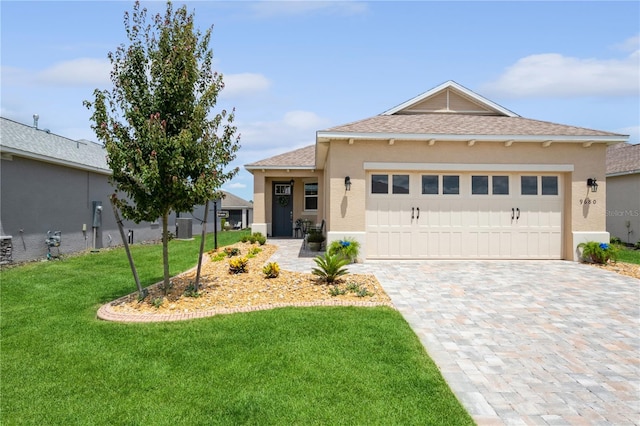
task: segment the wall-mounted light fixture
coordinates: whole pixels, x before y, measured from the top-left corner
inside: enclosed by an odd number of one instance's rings
[[[292,178],[289,183],[292,189],[293,189],[294,185],[294,181]]]
[[[597,192],[598,186],[596,178],[588,178],[587,181],[587,186],[590,187],[592,193],[593,192]]]
[[[345,185],[345,189],[346,191],[350,191],[351,185],[351,181],[349,176],[346,176],[344,180]]]

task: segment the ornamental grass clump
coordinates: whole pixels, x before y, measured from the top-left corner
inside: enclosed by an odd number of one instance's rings
[[[591,241],[589,242],[584,242],[577,245],[578,249],[581,250],[581,257],[584,262],[600,264],[604,264],[617,261],[619,250],[615,245]]]
[[[332,255],[338,255],[346,259],[351,263],[356,263],[359,253],[360,243],[356,240],[352,238],[348,237],[347,238],[333,241],[329,246],[328,252]]]

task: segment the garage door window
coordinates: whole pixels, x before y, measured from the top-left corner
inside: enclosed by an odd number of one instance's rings
[[[392,187],[393,194],[409,194],[409,175],[393,175],[392,179],[393,181],[393,189]]]
[[[492,191],[493,195],[509,195],[509,176],[492,176]]]
[[[477,195],[484,195],[488,194],[488,176],[472,176],[472,194]]]
[[[374,174],[372,177],[371,182],[372,194],[388,194],[388,175]]]
[[[436,196],[439,192],[439,175],[422,175],[422,195],[430,195],[435,194]]]
[[[460,182],[460,177],[457,175],[443,175],[443,194],[451,195],[455,195],[459,194]]]
[[[521,195],[538,195],[538,183],[537,176],[521,176]]]
[[[542,195],[558,195],[558,180],[557,176],[541,176]]]

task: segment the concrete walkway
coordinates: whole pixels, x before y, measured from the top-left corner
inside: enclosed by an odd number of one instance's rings
[[[640,425],[640,280],[574,262],[562,261],[370,261],[348,267],[351,273],[373,273],[415,332],[461,402],[479,425]],[[274,258],[285,269],[309,272],[313,265],[312,254],[301,250],[301,240],[270,240],[280,248]]]

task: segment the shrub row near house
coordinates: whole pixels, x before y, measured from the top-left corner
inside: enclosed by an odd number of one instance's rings
[[[262,234],[259,232],[255,232],[257,233],[254,233],[249,236],[243,236],[241,240],[244,243],[249,242],[253,244],[256,243],[263,245],[266,243],[266,237]]]

